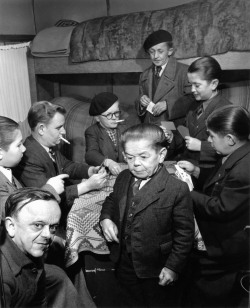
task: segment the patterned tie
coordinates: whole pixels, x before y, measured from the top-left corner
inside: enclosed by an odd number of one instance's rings
[[[54,161],[52,162],[56,162],[56,159],[54,150],[51,148],[49,150],[50,158]]]
[[[203,113],[204,109],[203,111],[203,104],[201,104],[198,109],[197,108],[196,115],[197,119],[199,119],[199,118]]]
[[[160,74],[162,67],[160,66],[155,66],[155,77],[159,79],[160,78]]]
[[[133,196],[134,196],[138,193],[140,185],[142,181],[142,179],[139,179],[132,184],[132,188]]]

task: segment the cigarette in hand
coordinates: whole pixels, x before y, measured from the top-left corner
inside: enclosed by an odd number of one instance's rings
[[[70,144],[70,142],[61,136],[60,135],[60,139],[67,143],[68,144]]]
[[[116,123],[121,122],[125,121],[125,119],[120,119],[122,120],[117,120],[114,122],[118,122]]]

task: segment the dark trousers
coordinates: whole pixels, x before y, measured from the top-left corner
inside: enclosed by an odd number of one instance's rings
[[[123,246],[121,258],[117,268],[117,277],[120,283],[120,285],[123,291],[123,295],[121,298],[122,305],[120,306],[127,307],[179,307],[179,303],[178,300],[180,299],[179,292],[179,283],[177,283],[173,286],[162,286],[158,285],[159,279],[158,277],[142,279],[137,277],[132,262],[131,255],[127,253]]]

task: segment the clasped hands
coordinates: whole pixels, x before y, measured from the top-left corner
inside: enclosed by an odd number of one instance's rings
[[[167,102],[165,101],[159,101],[161,102],[157,102],[153,108],[152,107],[153,116],[158,116],[163,112],[167,110]],[[147,108],[147,107],[151,101],[151,100],[147,95],[143,95],[140,99],[140,103],[143,108]]]

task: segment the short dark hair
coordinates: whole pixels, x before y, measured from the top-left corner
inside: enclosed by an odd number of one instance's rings
[[[122,133],[121,138],[121,145],[124,151],[125,149],[126,142],[133,140],[133,141],[137,141],[143,139],[147,139],[151,141],[152,141],[152,147],[156,150],[160,150],[164,145],[166,139],[163,130],[158,126],[154,124],[146,124],[142,123],[144,124],[138,124],[131,127]]]
[[[225,136],[228,134],[234,135],[237,139],[242,140],[248,140],[250,132],[250,118],[249,113],[244,107],[238,106],[229,105],[216,109],[207,119],[207,128],[217,134],[221,136]]]
[[[14,141],[15,137],[15,131],[19,129],[20,129],[18,123],[11,119],[3,116],[0,116],[0,146],[3,150],[7,151],[9,148],[10,144]]]
[[[220,65],[213,57],[209,56],[205,56],[203,57],[198,59],[191,63],[191,64],[188,68],[188,73],[193,73],[197,72],[201,73],[204,79],[204,80],[211,81],[215,79],[216,79],[220,80],[222,72],[221,66]]]
[[[28,113],[28,122],[30,127],[32,131],[36,128],[37,124],[40,123],[48,124],[57,112],[62,114],[66,114],[66,112],[65,108],[59,105],[53,104],[47,101],[41,101],[33,104],[30,109]]]
[[[22,188],[18,189],[10,195],[6,201],[5,206],[5,216],[8,217],[17,217],[18,212],[20,212],[23,207],[28,204],[34,201],[39,200],[43,200],[48,201],[53,200],[57,202],[57,201],[54,195],[48,191],[36,188]]]

